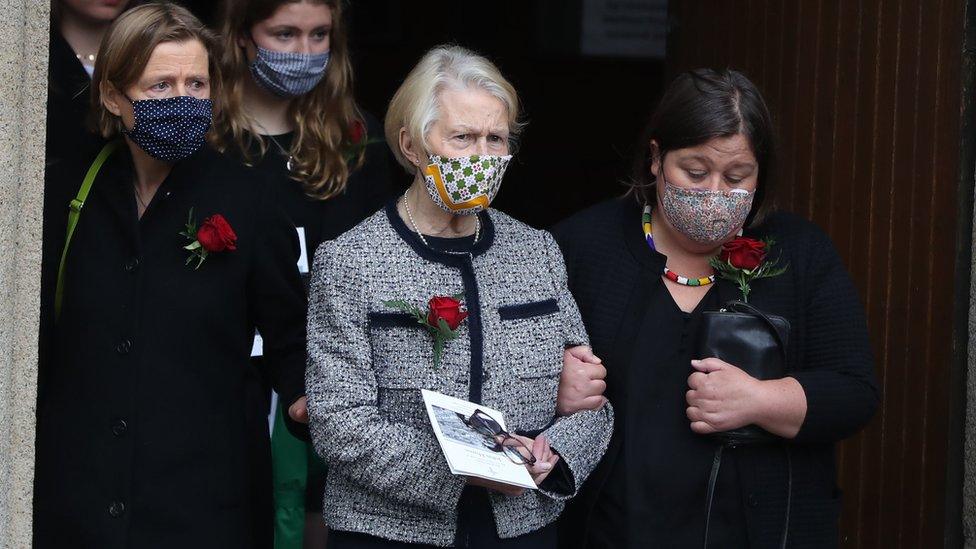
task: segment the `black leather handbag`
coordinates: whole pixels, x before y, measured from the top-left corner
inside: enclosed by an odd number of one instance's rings
[[[701,359],[712,357],[718,358],[741,369],[753,377],[763,380],[784,378],[787,373],[787,346],[791,329],[789,321],[779,316],[767,314],[744,302],[730,301],[719,311],[705,312],[696,338],[695,357]],[[755,425],[709,435],[718,443],[715,453],[707,487],[706,513],[703,547],[708,548],[711,510],[724,449],[750,445],[783,443],[783,439]],[[790,449],[787,444],[782,444],[785,451],[787,470],[787,496],[783,531],[779,547],[783,549],[787,548],[792,498],[792,463]]]
[[[788,320],[779,316],[767,314],[744,302],[730,301],[719,311],[705,311],[696,340],[695,358],[701,359],[714,357],[736,366],[755,378],[762,380],[777,379],[786,376],[787,348],[791,328]],[[726,446],[731,447],[774,442],[781,439],[754,425],[710,435]]]

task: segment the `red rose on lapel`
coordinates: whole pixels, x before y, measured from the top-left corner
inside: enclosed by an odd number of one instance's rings
[[[433,338],[434,348],[433,356],[435,369],[439,367],[443,350],[446,343],[457,338],[459,334],[458,327],[468,317],[468,313],[457,298],[462,296],[458,293],[457,297],[435,296],[429,300],[427,312],[404,300],[392,300],[382,301],[385,306],[401,311],[414,318],[420,325],[425,327]]]
[[[355,144],[359,144],[362,140],[365,134],[365,128],[363,122],[357,119],[352,122],[352,123],[349,129],[349,137],[350,143]]]
[[[765,258],[766,254],[766,242],[745,237],[738,237],[723,245],[720,255],[721,262],[728,262],[732,267],[751,271],[756,269],[761,265]]]
[[[451,330],[456,330],[458,327],[468,315],[468,312],[462,310],[460,301],[450,297],[440,297],[433,297],[429,302],[429,311],[427,319],[429,325],[435,327],[439,325],[439,320],[443,319]]]
[[[216,214],[204,220],[197,232],[196,236],[202,247],[209,252],[221,252],[225,250],[236,251],[236,244],[237,236],[230,225],[221,214]]]

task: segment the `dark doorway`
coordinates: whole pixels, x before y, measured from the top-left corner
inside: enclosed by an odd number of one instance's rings
[[[442,1],[415,3],[392,0],[353,0],[347,4],[358,101],[363,108],[381,120],[391,97],[406,75],[429,48],[447,43],[465,46],[489,57],[514,84],[523,101],[527,128],[494,206],[534,226],[544,228],[580,209],[621,193],[638,134],[663,85],[664,59],[650,55],[583,55],[582,43],[584,0],[507,0],[488,4]],[[208,23],[216,23],[216,2],[195,0],[182,1]],[[410,178],[397,168],[404,188]]]
[[[436,44],[451,43],[468,47],[491,58],[516,87],[523,101],[528,125],[495,206],[536,227],[546,227],[576,211],[624,191],[620,183],[626,176],[636,138],[663,84],[663,60],[646,57],[584,56],[581,52],[582,1],[543,0],[482,3],[435,1],[420,4],[393,0],[362,0],[351,2],[350,18],[357,93],[362,107],[379,117],[404,77],[424,53]]]

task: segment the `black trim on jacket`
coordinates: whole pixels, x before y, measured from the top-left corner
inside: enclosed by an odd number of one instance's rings
[[[386,207],[386,212],[391,224],[401,238],[409,244],[419,255],[425,259],[459,269],[465,291],[465,302],[468,312],[468,330],[471,348],[471,355],[469,401],[481,404],[482,394],[484,345],[479,290],[472,263],[474,257],[485,253],[491,246],[494,240],[494,226],[489,216],[483,212],[478,214],[481,225],[480,237],[473,245],[470,254],[461,254],[435,250],[425,245],[416,232],[408,228],[397,212],[397,199],[389,202]]]

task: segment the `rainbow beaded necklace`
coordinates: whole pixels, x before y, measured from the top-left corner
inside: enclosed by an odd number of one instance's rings
[[[709,285],[715,282],[715,274],[706,277],[696,278],[689,278],[678,275],[665,266],[663,270],[663,276],[675,283],[680,285],[696,287]],[[653,231],[651,219],[651,205],[644,206],[642,217],[642,225],[646,240],[651,250],[656,251],[656,249],[653,238]]]

